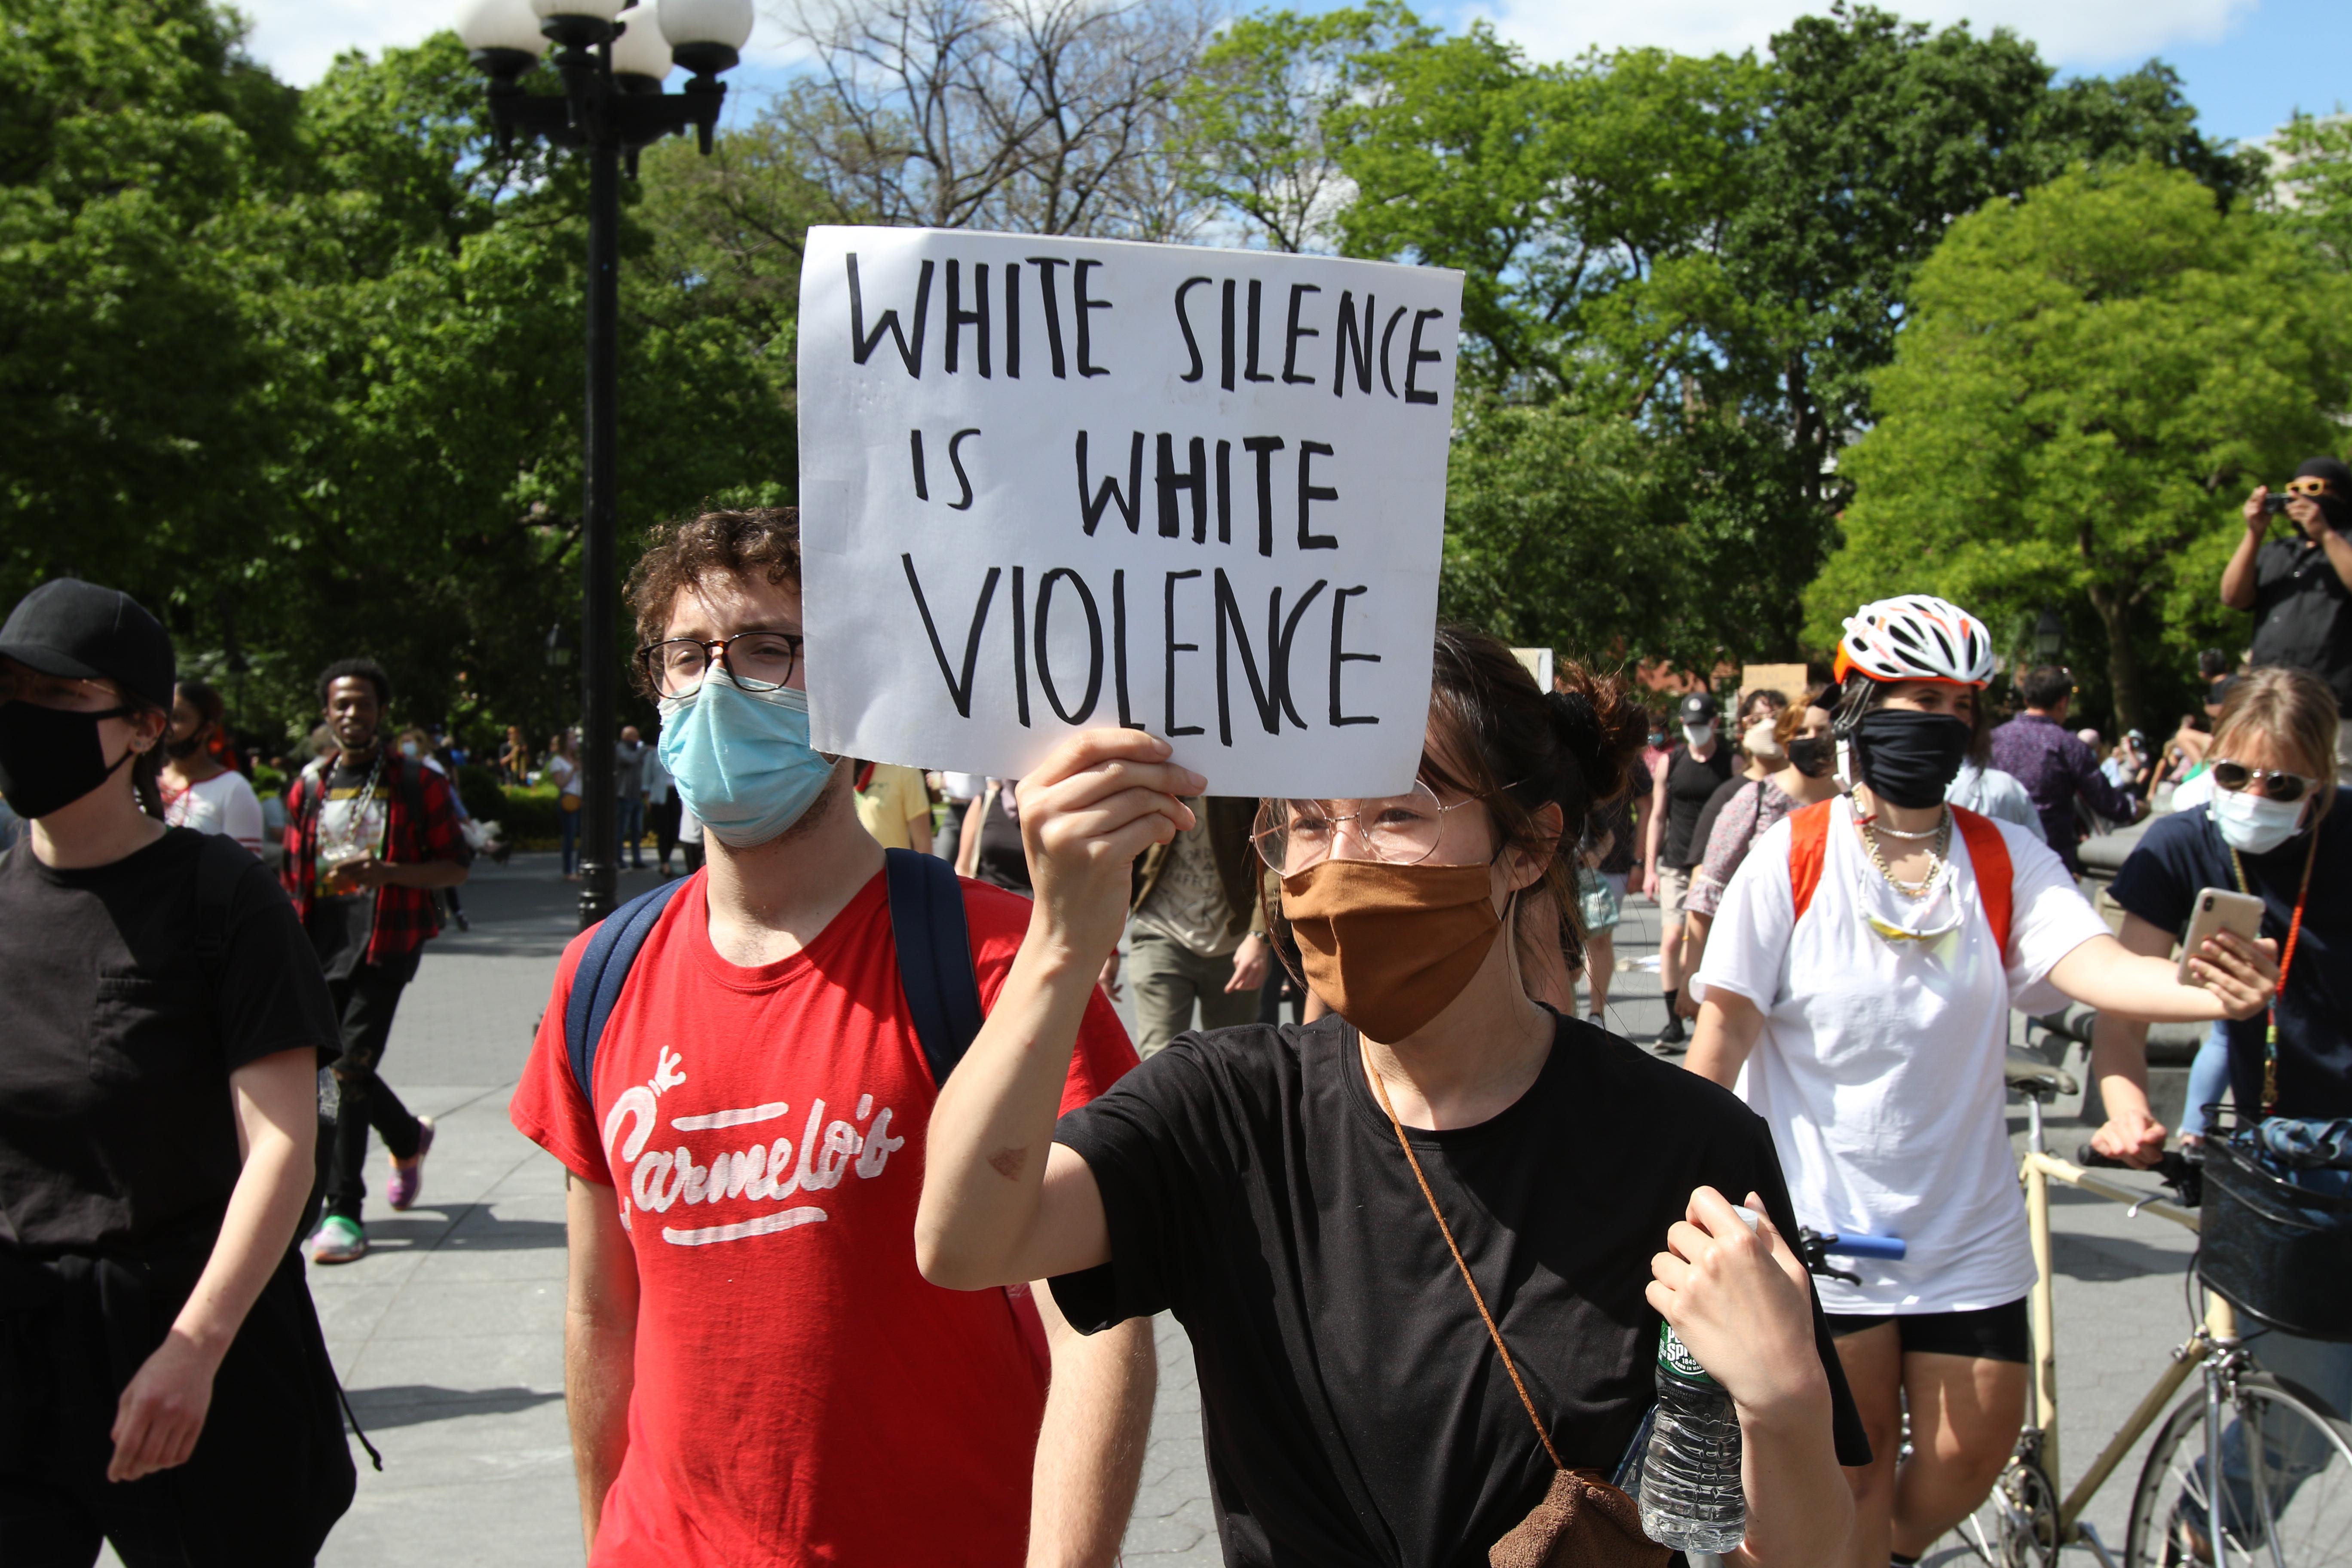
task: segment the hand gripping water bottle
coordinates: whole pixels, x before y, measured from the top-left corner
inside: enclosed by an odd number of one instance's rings
[[[1652,1542],[1685,1552],[1729,1553],[1743,1542],[1745,1531],[1745,1502],[1741,1473],[1741,1436],[1733,1399],[1685,1347],[1670,1325],[1662,1323],[1656,1367],[1657,1412],[1643,1467],[1638,1503],[1642,1528]],[[1743,1207],[1738,1210],[1753,1231],[1758,1216]]]

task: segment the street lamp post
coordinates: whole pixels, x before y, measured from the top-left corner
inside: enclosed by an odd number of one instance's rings
[[[702,153],[709,154],[726,90],[717,76],[735,66],[753,26],[752,0],[655,0],[624,8],[624,0],[470,0],[457,25],[474,63],[488,79],[490,119],[502,151],[517,133],[582,152],[590,162],[582,633],[583,690],[581,922],[584,929],[612,912],[616,895],[614,760],[616,507],[614,458],[617,353],[619,180],[624,158],[634,176],[637,150],[675,132],[695,132]],[[528,93],[520,82],[551,43],[565,89],[562,96]],[[665,93],[661,83],[675,63],[693,73],[680,93]]]
[[[2041,610],[2033,635],[2034,652],[2038,661],[2046,665],[2055,665],[2063,660],[2064,653],[2064,623],[2056,605],[2045,604]]]

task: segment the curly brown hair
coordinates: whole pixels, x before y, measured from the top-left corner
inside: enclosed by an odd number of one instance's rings
[[[801,577],[800,521],[796,505],[715,510],[656,525],[648,534],[648,546],[631,573],[626,588],[641,647],[661,639],[678,595],[711,575],[761,574],[771,584],[798,584]],[[640,689],[651,694],[641,661],[632,659],[632,669]]]

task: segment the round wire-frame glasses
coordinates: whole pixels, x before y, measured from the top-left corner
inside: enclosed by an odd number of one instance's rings
[[[649,685],[659,698],[687,697],[698,690],[713,667],[721,668],[737,687],[748,692],[770,692],[787,686],[799,663],[803,638],[798,635],[754,629],[719,639],[668,638],[641,647],[637,656]]]
[[[1442,837],[1445,814],[1483,801],[1483,795],[1450,804],[1443,803],[1426,783],[1416,781],[1413,790],[1403,795],[1362,799],[1266,798],[1261,802],[1252,839],[1263,862],[1279,874],[1289,875],[1307,870],[1328,858],[1341,834],[1350,831],[1370,858],[1390,865],[1423,864],[1433,854]]]

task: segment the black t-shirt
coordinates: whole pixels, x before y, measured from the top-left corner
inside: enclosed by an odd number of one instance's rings
[[[2278,1070],[2279,1115],[2315,1118],[2352,1117],[2352,792],[2339,788],[2333,808],[2321,822],[2303,922],[2287,983],[2276,1004],[2281,1037]],[[2109,894],[2126,910],[2178,937],[2185,931],[2201,889],[2237,889],[2230,851],[2205,810],[2193,808],[2155,820],[2116,874]],[[2242,855],[2249,889],[2262,897],[2266,909],[2261,933],[2284,944],[2312,841],[2307,833],[2264,855]],[[2250,1115],[2260,1108],[2267,1017],[2258,1016],[2227,1025],[2233,1101]]]
[[[1168,1309],[1188,1328],[1197,1364],[1205,1441],[1225,1561],[1237,1564],[1485,1564],[1489,1546],[1540,1501],[1553,1473],[1381,1110],[1363,1079],[1355,1032],[1336,1016],[1305,1026],[1246,1026],[1181,1037],[1101,1097],[1062,1119],[1056,1137],[1087,1160],[1102,1195],[1113,1262],[1051,1283],[1058,1305],[1081,1331]],[[1796,1228],[1767,1126],[1727,1091],[1584,1023],[1561,1018],[1551,1056],[1528,1094],[1478,1127],[1409,1133],[1440,1204],[1566,1463],[1614,1473],[1654,1394],[1659,1319],[1644,1300],[1653,1258],[1697,1184],[1713,1184],[1735,1201],[1757,1190],[1785,1235]],[[1865,1463],[1868,1447],[1817,1308],[1816,1334],[1832,1384],[1842,1461]]]
[[[335,1047],[337,1024],[311,949],[275,875],[250,855],[236,880],[220,938],[221,973],[208,977],[199,962],[197,863],[206,835],[174,827],[155,843],[110,866],[70,871],[42,867],[26,845],[0,856],[0,994],[9,1000],[0,1039],[0,1243],[34,1250],[163,1245],[194,1226],[215,1226],[241,1169],[228,1077],[237,1068],[281,1050]],[[214,853],[244,855],[223,840]]]
[[[1694,757],[1686,745],[1675,745],[1665,762],[1667,787],[1667,817],[1661,847],[1661,865],[1687,870],[1704,858],[1705,840],[1696,837],[1696,823],[1710,801],[1734,773],[1733,749],[1719,739],[1705,761]]]
[[[2352,596],[2320,544],[2299,535],[2292,539],[2269,541],[2258,553],[2255,565],[2255,626],[2249,662],[2254,667],[2278,665],[2306,670],[2326,682],[2336,695],[2340,711],[2352,716]]]

